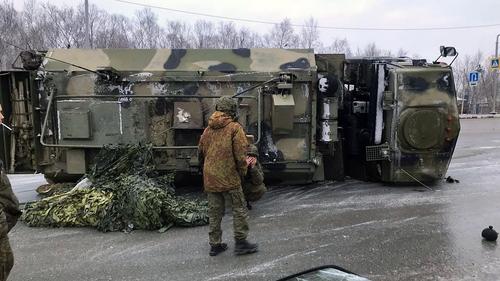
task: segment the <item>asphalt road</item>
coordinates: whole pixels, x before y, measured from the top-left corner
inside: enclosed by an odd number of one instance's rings
[[[462,132],[448,174],[461,181],[453,184],[443,183],[434,187],[435,191],[422,192],[423,188],[409,187],[393,187],[351,180],[341,183],[275,188],[256,204],[250,214],[251,240],[259,242],[260,252],[249,256],[235,257],[232,252],[232,220],[226,217],[223,222],[225,234],[230,250],[216,257],[208,257],[207,227],[175,228],[164,233],[137,231],[130,233],[100,233],[93,229],[79,228],[53,229],[28,227],[20,222],[10,235],[17,261],[11,274],[10,281],[45,280],[249,280],[275,280],[289,274],[325,264],[336,264],[373,280],[500,280],[500,250],[497,244],[482,241],[481,230],[489,225],[500,227],[500,119],[462,120]]]

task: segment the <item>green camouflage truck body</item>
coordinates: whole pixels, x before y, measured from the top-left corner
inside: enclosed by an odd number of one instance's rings
[[[196,145],[219,96],[238,96],[239,121],[256,142],[267,179],[290,183],[299,183],[343,178],[345,174],[363,179],[396,182],[434,181],[443,177],[446,172],[459,131],[455,92],[450,66],[428,65],[408,66],[408,61],[371,59],[349,60],[338,54],[314,54],[313,50],[288,49],[55,49],[39,53],[42,63],[31,71],[32,130],[34,165],[51,179],[77,178],[87,172],[100,148],[112,144],[152,144],[155,149],[155,160],[159,170],[176,172],[189,177],[200,174]]]
[[[283,173],[290,173],[292,177],[311,179],[315,169],[312,159],[316,157],[315,138],[315,108],[316,94],[314,88],[317,75],[315,57],[311,50],[246,49],[224,50],[201,49],[191,50],[148,50],[111,49],[107,50],[48,50],[42,69],[45,73],[43,79],[44,93],[55,92],[50,111],[51,117],[44,132],[44,150],[53,150],[44,161],[46,170],[51,168],[70,174],[83,174],[92,162],[93,152],[103,145],[123,143],[151,143],[156,148],[157,164],[161,169],[193,173],[199,173],[196,144],[213,111],[216,98],[225,95],[230,96],[279,76],[284,73],[293,76],[293,80],[281,83],[287,88],[277,89],[280,82],[264,84],[239,96],[239,121],[249,134],[253,134],[262,154],[262,162],[272,170],[274,165]],[[69,62],[77,67],[61,62]]]

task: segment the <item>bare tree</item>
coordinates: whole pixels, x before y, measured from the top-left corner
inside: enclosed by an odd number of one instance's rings
[[[105,16],[100,18],[98,24],[99,28],[94,32],[93,46],[97,48],[128,48],[133,47],[132,36],[129,32],[132,28],[130,21],[126,17],[119,15],[112,15],[109,17]]]
[[[400,47],[396,53],[389,49],[383,49],[378,47],[375,42],[368,43],[363,49],[358,46],[355,52],[355,56],[360,57],[405,57],[408,52]]]
[[[10,68],[10,66],[19,51],[19,48],[25,48],[26,38],[23,38],[22,34],[19,31],[21,25],[20,22],[20,17],[18,13],[14,8],[12,3],[5,1],[0,5],[0,64],[2,69]]]
[[[104,11],[98,9],[96,5],[89,5],[89,27],[90,48],[95,48],[96,34],[102,34],[101,30],[103,29],[102,26],[107,20],[109,15]],[[75,24],[77,24],[83,28],[79,31],[83,33],[84,39],[85,40],[85,33],[86,31],[83,24],[79,24],[77,23],[85,22],[85,7],[83,2],[77,8],[76,20]],[[85,47],[85,41],[84,45]]]
[[[136,17],[135,26],[133,34],[135,44],[133,45],[137,48],[157,48],[159,44],[159,40],[161,32],[161,29],[157,22],[157,17],[155,13],[149,8],[145,8],[136,12]]]
[[[238,32],[238,41],[236,47],[239,48],[253,48],[264,47],[264,43],[262,38],[258,33],[250,31],[249,29],[245,28],[241,28]]]
[[[170,48],[191,48],[191,31],[190,27],[186,24],[179,21],[167,21],[166,32],[166,39],[168,42],[167,46]]]
[[[328,46],[326,47],[321,49],[321,53],[332,53],[345,54],[347,58],[348,57],[352,57],[352,52],[348,41],[345,37],[344,39],[335,38],[333,42]]]
[[[365,46],[365,47],[363,50],[362,54],[359,55],[361,56],[374,57],[383,55],[382,54],[382,50],[381,50],[377,47],[375,42],[372,42]]]
[[[27,49],[44,49],[48,46],[46,37],[44,35],[44,27],[45,29],[44,21],[37,16],[42,13],[42,9],[35,0],[28,0],[30,1],[25,1],[24,6],[25,8],[21,15],[22,20],[21,21],[22,26],[19,27],[17,31],[23,34],[23,38],[24,44]]]
[[[215,29],[213,23],[208,21],[202,20],[198,20],[200,21],[195,22],[193,31],[194,35],[194,44],[193,44],[195,48],[215,48],[217,45],[217,38]]]
[[[46,3],[42,4],[49,18],[52,22],[56,30],[55,33],[57,42],[55,47],[61,48],[69,46],[79,48],[83,48],[85,45],[85,27],[82,23],[84,18],[84,14],[70,7],[66,7],[58,8],[57,6]]]
[[[318,27],[318,22],[312,17],[309,18],[309,19],[305,21],[303,28],[302,26],[300,41],[300,47],[310,49],[317,49],[321,47],[320,35]]]
[[[274,25],[269,34],[264,37],[266,42],[267,46],[271,47],[280,48],[292,48],[297,47],[298,36],[294,32],[293,26],[292,25],[290,19],[286,18],[279,23]]]
[[[238,32],[233,22],[229,22],[227,23],[223,22],[219,22],[217,30],[218,38],[218,42],[217,47],[222,48],[236,48],[238,44]]]
[[[458,97],[464,99],[465,105],[464,105],[466,113],[480,113],[479,111],[481,104],[486,112],[490,111],[494,96],[494,86],[495,72],[487,67],[483,67],[489,64],[489,60],[485,57],[481,51],[477,51],[474,55],[466,55],[458,59],[454,65],[454,71],[455,85]],[[476,87],[469,86],[468,75],[472,71],[480,71],[480,80]]]
[[[396,54],[398,58],[399,57],[407,57],[409,52],[406,50],[402,48],[399,48]]]
[[[44,47],[59,48],[65,47],[72,42],[67,42],[62,38],[67,34],[60,27],[58,21],[54,21],[53,19],[58,17],[57,7],[44,4],[41,4],[41,10],[38,16],[35,14],[29,16],[37,19],[37,24],[36,24],[39,28],[42,43]],[[34,29],[33,32],[37,32]]]

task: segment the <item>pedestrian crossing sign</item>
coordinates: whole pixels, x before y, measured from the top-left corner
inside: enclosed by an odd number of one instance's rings
[[[499,58],[492,58],[491,61],[491,68],[494,69],[499,69]]]

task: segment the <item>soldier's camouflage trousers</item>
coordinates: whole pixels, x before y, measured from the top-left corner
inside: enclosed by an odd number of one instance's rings
[[[246,200],[252,202],[259,201],[267,190],[266,186],[263,184],[258,185],[254,185],[250,183],[245,183],[243,187],[243,192]]]
[[[12,268],[14,263],[14,259],[12,251],[10,246],[8,237],[6,236],[0,238],[0,281],[4,281],[8,279],[7,278]]]
[[[227,200],[232,203],[233,220],[234,238],[237,240],[243,240],[247,238],[249,228],[248,225],[248,216],[246,206],[246,202],[241,187],[240,188],[224,192],[207,192],[207,196],[209,208],[209,239],[210,245],[220,244],[222,241],[222,237],[221,222],[225,212],[225,201]]]

